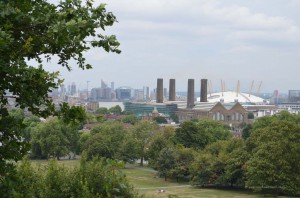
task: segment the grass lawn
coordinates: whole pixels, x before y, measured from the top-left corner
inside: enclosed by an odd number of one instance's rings
[[[253,198],[274,197],[271,195],[266,195],[254,193],[249,191],[229,190],[221,190],[209,188],[198,188],[192,187],[187,183],[179,183],[172,181],[164,181],[164,178],[157,178],[155,170],[145,167],[141,167],[137,165],[127,165],[122,171],[126,174],[129,181],[140,194],[145,195],[146,198],[166,197],[166,198],[170,195],[176,195],[181,198]],[[63,166],[73,168],[71,167],[79,166],[79,160],[61,160],[57,162]],[[36,167],[38,164],[45,165],[50,161],[44,160],[31,160],[32,164]],[[158,192],[159,188],[165,190],[165,192]],[[279,197],[284,198],[284,195]]]
[[[174,181],[164,181],[164,178],[160,178],[156,177],[156,172],[149,168],[144,167],[140,167],[137,165],[127,165],[123,172],[126,174],[129,181],[135,188],[139,193],[144,195],[148,198],[161,197],[167,197],[170,195],[176,195],[181,198],[251,198],[274,197],[271,195],[268,196],[266,195],[254,193],[250,191],[228,190],[221,190],[209,188],[198,188],[192,187],[187,183],[178,183]],[[166,191],[160,194],[159,190],[160,188]]]
[[[63,166],[72,168],[76,166],[78,166],[79,168],[80,162],[79,160],[60,160],[56,162],[58,163],[58,164]],[[33,160],[29,161],[31,162],[33,166],[43,165],[47,165],[50,160]]]

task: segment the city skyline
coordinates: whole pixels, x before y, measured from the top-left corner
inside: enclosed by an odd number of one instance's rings
[[[180,0],[173,1],[145,0],[140,1],[136,0],[103,0],[94,2],[98,4],[102,2],[107,3],[107,10],[115,14],[119,22],[108,29],[104,34],[115,34],[120,42],[121,55],[107,53],[99,49],[93,49],[85,54],[87,62],[93,65],[93,70],[79,70],[74,63],[73,71],[69,72],[64,68],[57,66],[54,60],[46,68],[54,71],[59,69],[66,83],[76,82],[85,88],[86,81],[90,81],[89,87],[96,87],[103,79],[107,82],[115,81],[116,86],[129,86],[134,88],[146,85],[155,89],[157,78],[163,78],[167,86],[169,78],[176,78],[176,90],[184,92],[187,88],[187,80],[191,78],[195,79],[197,89],[197,81],[204,77],[211,80],[216,90],[220,90],[220,81],[225,80],[227,89],[236,90],[237,80],[241,80],[241,91],[245,92],[249,90],[253,79],[257,85],[263,80],[261,92],[272,92],[277,89],[281,93],[286,93],[290,89],[299,89],[300,79],[297,75],[299,70],[297,65],[300,61],[300,25],[298,9],[300,5],[300,0],[247,0],[243,1],[231,0],[192,0],[188,1]]]

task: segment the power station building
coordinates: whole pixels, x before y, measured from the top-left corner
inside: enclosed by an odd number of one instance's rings
[[[164,101],[163,79],[157,79],[156,98],[156,102],[140,103],[128,102],[124,103],[125,111],[129,111],[134,113],[138,118],[140,118],[146,115],[151,115],[154,110],[156,110],[162,115],[166,117],[170,117],[174,115],[177,115],[179,122],[183,122],[187,120],[209,118],[213,120],[219,121],[227,125],[235,127],[242,123],[248,123],[248,113],[246,109],[236,100],[232,102],[216,101],[211,102],[208,100],[207,89],[207,79],[201,79],[200,98],[198,102],[195,99],[195,92],[194,88],[195,80],[190,78],[188,81],[188,88],[187,101],[176,101],[176,96],[175,79],[170,79],[169,86],[169,101]]]

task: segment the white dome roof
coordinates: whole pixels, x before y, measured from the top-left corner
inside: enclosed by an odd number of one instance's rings
[[[246,103],[265,104],[268,103],[265,99],[252,95],[250,95],[246,93],[241,93],[237,94],[237,92],[231,91],[227,91],[222,93],[223,92],[208,94],[207,97],[208,102],[218,102],[229,103],[233,102]],[[200,101],[200,97],[196,99],[198,100],[196,101]]]

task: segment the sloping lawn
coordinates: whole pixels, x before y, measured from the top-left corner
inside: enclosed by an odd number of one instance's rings
[[[234,190],[221,190],[209,188],[196,188],[189,185],[189,183],[178,183],[174,181],[164,181],[164,178],[159,178],[156,176],[156,172],[152,169],[144,167],[141,167],[137,165],[127,165],[123,171],[127,176],[127,177],[130,182],[140,194],[146,195],[146,198],[163,197],[167,197],[171,195],[175,195],[181,198],[253,198],[274,197],[271,195],[266,195],[254,193],[250,191]],[[159,190],[163,190],[166,192],[159,192]],[[281,196],[282,198],[285,196]]]

